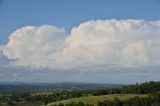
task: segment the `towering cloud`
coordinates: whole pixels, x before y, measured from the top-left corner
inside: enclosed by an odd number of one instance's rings
[[[39,27],[31,26],[27,26],[17,30],[10,35],[9,41],[3,50],[5,55],[10,59],[18,59],[14,64],[16,65],[20,65],[36,67],[65,68],[71,68],[91,66],[106,65],[114,65],[124,67],[128,66],[129,67],[136,67],[152,65],[160,65],[160,21],[152,21],[152,22],[141,20],[98,20],[94,21],[92,20],[87,22],[81,23],[79,26],[72,29],[70,34],[67,34],[63,29],[50,25],[44,25]]]
[[[53,65],[54,66],[55,59],[57,54],[58,54],[62,51],[63,47],[64,38],[67,36],[66,32],[62,29],[55,27],[57,26],[48,25],[44,25],[39,27],[31,26],[27,26],[17,30],[10,35],[9,37],[9,41],[8,43],[4,49],[4,54],[10,59],[14,59],[18,60],[14,62],[14,65],[20,65],[38,67],[49,67]]]

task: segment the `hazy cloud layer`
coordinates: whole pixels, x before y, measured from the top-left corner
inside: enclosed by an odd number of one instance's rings
[[[2,51],[0,51],[0,66],[7,65],[9,64],[9,59],[4,55]]]
[[[160,80],[159,75],[160,77],[159,68],[160,70],[160,66],[147,67],[135,68],[110,68],[106,67],[93,69],[93,68],[88,69],[88,71],[76,70],[69,71],[51,70],[46,68],[32,69],[34,68],[24,67],[1,67],[0,65],[0,82],[7,82],[5,81],[14,82],[42,82],[40,83],[45,82],[87,82],[106,83],[132,83],[149,81],[154,80]]]
[[[27,26],[17,30],[10,35],[8,43],[5,46],[3,50],[4,54],[10,59],[16,59],[17,61],[12,62],[12,65],[38,67],[48,67],[52,69],[58,68],[61,69],[65,68],[92,67],[104,65],[106,66],[108,65],[114,67],[140,67],[154,65],[160,65],[160,21],[156,21],[132,20],[98,20],[94,21],[92,20],[87,22],[82,23],[78,26],[73,28],[69,34],[63,29],[50,25],[43,25],[38,27],[34,26]]]

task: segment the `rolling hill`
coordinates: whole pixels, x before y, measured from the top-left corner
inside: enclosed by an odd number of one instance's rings
[[[59,103],[65,104],[73,102],[82,102],[86,104],[88,103],[89,105],[91,103],[95,105],[96,103],[97,105],[98,101],[101,101],[108,100],[112,101],[116,98],[118,98],[123,101],[124,100],[128,100],[126,99],[137,97],[144,98],[148,96],[147,94],[112,94],[110,95],[106,95],[96,96],[92,96],[84,97],[76,98],[65,100],[60,101],[52,103],[50,103],[46,106],[52,106],[56,104],[61,104]]]

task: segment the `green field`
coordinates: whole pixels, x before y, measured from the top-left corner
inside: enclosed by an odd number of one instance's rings
[[[70,99],[56,102],[48,104],[47,106],[51,106],[55,104],[63,103],[64,104],[72,102],[77,102],[81,101],[87,104],[87,103],[91,104],[91,103],[95,105],[96,103],[97,105],[98,101],[111,100],[111,101],[115,99],[113,98],[119,98],[121,100],[126,100],[130,98],[136,97],[137,96],[141,98],[144,98],[148,96],[145,94],[113,94],[111,95],[107,95],[97,96],[93,96],[83,97]]]

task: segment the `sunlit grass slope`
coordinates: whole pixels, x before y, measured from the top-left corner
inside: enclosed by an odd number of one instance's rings
[[[99,102],[97,101],[111,100],[111,101],[115,99],[113,98],[119,98],[121,100],[126,100],[130,98],[133,98],[137,96],[141,98],[144,98],[148,96],[145,94],[111,94],[113,95],[108,95],[94,96],[83,97],[70,99],[56,102],[48,104],[48,106],[51,106],[55,104],[63,103],[64,104],[72,102],[77,102],[81,101],[85,103],[93,104],[97,104]]]

